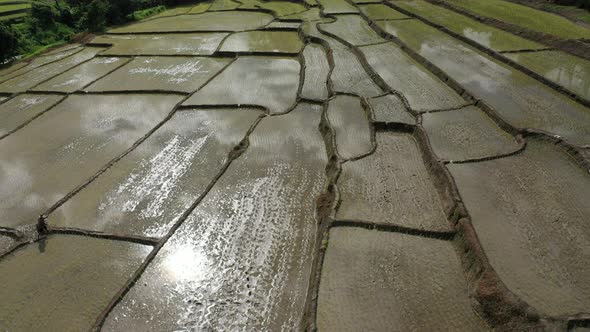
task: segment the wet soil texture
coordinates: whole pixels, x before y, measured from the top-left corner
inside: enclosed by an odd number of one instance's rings
[[[217,0],[174,8],[137,23],[117,27],[83,44],[66,45],[0,70],[0,330],[115,331],[581,331],[590,327],[590,70],[589,61],[459,11],[459,0],[444,4],[434,0],[317,0],[295,1]],[[583,27],[559,30],[559,37],[573,41],[586,33]],[[468,0],[463,7],[482,14],[480,0]],[[507,14],[504,6],[488,14],[497,18]]]

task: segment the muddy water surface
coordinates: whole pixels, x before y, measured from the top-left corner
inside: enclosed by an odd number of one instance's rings
[[[301,22],[281,21],[274,21],[265,27],[265,29],[274,29],[276,28],[288,30],[296,30],[300,28],[302,24]]]
[[[359,46],[385,42],[385,40],[378,35],[374,30],[370,28],[368,24],[361,16],[355,15],[339,15],[334,23],[320,23],[318,26],[320,30],[336,36],[341,39],[352,45]]]
[[[420,22],[413,21],[400,24],[394,20],[380,26],[390,33],[398,37],[411,48],[439,67],[448,75],[457,81],[477,98],[481,98],[490,105],[507,121],[515,127],[537,129],[561,136],[571,143],[583,145],[590,144],[590,109],[583,106],[519,71],[500,63],[460,42]]]
[[[390,224],[424,230],[446,231],[450,228],[445,217],[442,204],[423,161],[415,139],[411,135],[394,133],[383,133],[377,132],[377,148],[374,154],[359,160],[347,162],[342,167],[342,173],[338,181],[341,201],[336,215],[336,219],[357,220],[383,224]]]
[[[244,11],[240,12],[232,11],[222,11],[218,12],[207,12],[200,14],[159,18],[108,31],[111,33],[126,33],[161,32],[186,32],[209,31],[241,31],[262,28],[273,20],[273,16],[265,13]]]
[[[196,91],[210,79],[227,65],[232,60],[223,58],[166,57],[137,57],[121,68],[88,87],[87,90],[92,91],[126,91],[141,90],[164,91],[174,91],[190,93]]]
[[[472,307],[461,267],[451,243],[439,240],[409,235],[354,228],[338,227],[331,230],[320,284],[317,322],[319,331],[486,331],[490,330]]]
[[[301,93],[302,97],[319,100],[327,99],[328,95],[328,91],[327,87],[330,68],[326,52],[323,47],[318,44],[309,44],[304,49],[303,53],[305,64],[305,74],[304,81]]]
[[[590,259],[590,230],[588,226],[590,187],[590,174],[574,163],[572,159],[550,142],[529,140],[525,152],[511,157],[476,163],[449,166],[487,256],[490,262],[509,289],[531,305],[543,313],[555,316],[571,315],[586,311],[590,306],[590,270],[587,263]]]
[[[343,158],[348,159],[361,157],[371,152],[373,146],[371,129],[369,125],[369,118],[361,102],[360,98],[347,95],[339,95],[330,101],[327,111],[327,117],[331,126],[335,130],[336,143],[338,154]]]
[[[110,44],[114,45],[102,53],[105,55],[210,55],[214,53],[227,33],[188,33],[186,34],[170,34],[162,35],[158,34],[136,35],[131,34],[125,35],[104,35],[93,38],[92,43],[99,44]]]
[[[183,103],[184,106],[199,105],[227,105],[231,104],[256,105],[266,107],[272,113],[282,113],[287,111],[295,105],[299,84],[300,63],[294,58],[258,57],[240,57],[232,63],[219,75]]]
[[[50,225],[111,232],[119,234],[163,237],[177,219],[205,190],[222,168],[231,149],[241,141],[256,118],[262,113],[258,110],[248,109],[216,109],[214,110],[187,110],[176,113],[172,119],[159,129],[137,148],[78,194],[48,217]]]
[[[322,12],[325,14],[335,14],[354,13],[358,13],[358,9],[357,9],[345,0],[318,0],[321,7]]]
[[[57,103],[65,97],[57,95],[44,95],[22,94],[11,99],[0,105],[0,137],[4,136],[10,132],[25,124]]]
[[[36,222],[38,215],[96,172],[105,164],[128,148],[164,118],[181,99],[177,96],[153,95],[131,95],[120,95],[70,96],[53,109],[21,129],[0,141],[0,221],[0,226],[17,226]]]
[[[376,85],[369,75],[363,67],[360,61],[357,57],[350,49],[340,42],[326,35],[319,32],[316,26],[317,22],[305,22],[303,29],[306,34],[322,39],[327,43],[330,48],[334,65],[334,69],[331,75],[331,79],[334,91],[344,93],[353,93],[362,96],[370,97],[379,95],[383,93],[380,87]]]
[[[422,124],[427,134],[435,153],[439,158],[452,161],[461,161],[473,159],[490,157],[512,153],[518,150],[520,146],[515,138],[497,126],[485,113],[475,106],[470,106],[462,109],[424,114],[422,118]]]
[[[88,47],[81,51],[63,59],[40,67],[34,70],[6,81],[0,84],[0,92],[6,92],[13,93],[26,91],[31,88],[55,76],[60,74],[69,69],[93,58],[98,53],[104,50],[104,48]]]
[[[322,107],[302,104],[289,114],[264,118],[250,137],[250,145],[245,153],[233,163],[183,225],[168,242],[135,286],[109,316],[105,326],[106,330],[126,331],[130,329],[149,330],[299,330],[311,264],[311,250],[314,242],[317,222],[314,217],[314,199],[325,187],[324,168],[327,161],[324,143],[318,130]]]
[[[71,49],[65,50],[61,52],[51,52],[43,56],[36,57],[28,63],[26,62],[21,62],[0,71],[0,82],[4,81],[9,79],[23,74],[34,69],[50,63],[64,58],[68,56],[83,50],[76,45],[76,47]]]
[[[231,52],[256,53],[260,52],[267,53],[299,53],[303,47],[303,44],[297,32],[285,31],[251,31],[247,32],[234,33],[226,39],[221,46],[220,51],[227,52]]]
[[[567,317],[589,309],[588,226],[590,187],[584,144],[590,145],[590,111],[535,80],[500,63],[444,33],[375,0],[309,0],[302,2],[247,0],[216,0],[171,9],[142,21],[113,29],[85,46],[70,45],[0,71],[0,134],[14,131],[0,139],[0,255],[17,244],[16,228],[29,243],[0,259],[0,330],[88,330],[98,317],[104,331],[298,331],[318,329],[322,331],[488,331],[476,312],[484,312],[472,292],[504,296],[491,277],[480,288],[466,279],[458,258],[467,258],[464,269],[471,269],[473,247],[459,253],[453,246],[455,212],[467,211],[478,233],[473,237],[510,292],[545,315]],[[420,0],[390,0],[498,52],[540,46]],[[519,52],[508,56],[582,96],[585,66],[554,51]],[[489,114],[514,126],[548,133],[525,135],[526,147],[498,127]],[[48,212],[49,236],[35,244],[37,217]],[[498,114],[478,109],[453,81],[459,82],[471,95],[495,108]],[[565,149],[566,144],[540,140],[543,135],[557,135],[581,147]],[[453,173],[461,198],[441,177]],[[512,317],[522,313],[496,304],[501,313]],[[380,28],[399,38],[407,48],[381,34]],[[157,252],[135,242],[158,242]],[[529,330],[519,326],[493,326],[498,330]],[[450,81],[422,58],[449,74]]]
[[[303,12],[289,15],[283,17],[280,19],[299,20],[306,21],[319,20],[321,19],[320,14],[320,9],[317,7],[313,8],[311,8]]]
[[[111,57],[99,57],[82,64],[37,86],[32,90],[37,91],[46,91],[69,92],[73,92],[83,88],[121,66],[127,63],[130,59]]]
[[[465,104],[465,100],[458,95],[453,90],[422,66],[407,55],[396,45],[392,43],[385,43],[376,45],[361,47],[361,51],[364,55],[371,66],[383,79],[391,88],[402,93],[414,110],[421,111],[457,107]]]
[[[399,123],[411,125],[416,125],[416,120],[412,114],[408,112],[406,107],[402,101],[398,96],[391,94],[372,98],[368,100],[372,111],[372,120],[379,122],[394,123]]]
[[[0,282],[3,286],[0,290],[0,326],[8,331],[37,331],[42,330],[65,331],[75,331],[88,330],[98,315],[146,257],[152,247],[132,243],[66,235],[54,235],[42,241],[30,244],[6,257],[0,262]]]

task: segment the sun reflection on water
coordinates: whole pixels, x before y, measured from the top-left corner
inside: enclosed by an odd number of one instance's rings
[[[189,280],[193,282],[201,281],[205,276],[207,271],[208,261],[206,255],[199,249],[190,244],[184,244],[175,248],[173,252],[166,256],[163,266],[164,266],[169,275],[170,279],[177,280]]]

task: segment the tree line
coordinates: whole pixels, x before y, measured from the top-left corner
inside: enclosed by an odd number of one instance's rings
[[[30,14],[21,23],[12,23],[0,22],[0,64],[4,63],[17,56],[35,53],[47,47],[68,41],[74,35],[85,32],[100,32],[110,25],[119,25],[130,21],[139,20],[164,10],[168,6],[175,6],[191,0],[55,0],[51,1],[36,1],[31,4]]]

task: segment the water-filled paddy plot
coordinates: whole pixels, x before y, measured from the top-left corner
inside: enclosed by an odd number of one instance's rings
[[[514,127],[535,129],[561,136],[572,143],[580,145],[590,144],[590,108],[575,102],[522,72],[510,67],[431,27],[417,21],[400,23],[402,21],[391,21],[386,25],[382,25],[383,29],[401,39],[413,50],[444,71],[448,76],[456,81],[476,98],[481,99],[490,105],[507,121]]]
[[[272,113],[284,113],[295,105],[300,79],[300,63],[294,58],[262,57],[240,57],[229,65],[226,69],[205,86],[194,94],[182,104],[185,106],[204,105],[256,105],[265,107]]]
[[[112,159],[130,147],[148,131],[164,119],[173,106],[180,101],[180,96],[150,95],[100,95],[86,96],[74,95],[69,97],[49,111],[0,141],[1,168],[0,183],[0,226],[13,227],[36,223],[37,217],[53,204],[79,185]]]
[[[209,331],[227,330],[254,331],[489,331],[537,331],[589,325],[590,303],[590,224],[590,67],[587,60],[563,46],[586,34],[584,27],[564,23],[558,30],[524,18],[521,25],[564,39],[551,45],[485,19],[475,20],[474,12],[514,24],[520,7],[502,0],[492,10],[481,0],[439,2],[419,0],[312,0],[300,1],[217,0],[175,7],[139,22],[110,29],[84,43],[66,45],[0,68],[0,330]]]
[[[126,65],[88,87],[87,91],[132,91],[136,90],[153,91],[175,91],[189,93],[195,91],[203,85],[220,70],[230,62],[230,59],[220,58],[169,57],[137,57]]]
[[[330,233],[329,244],[324,263],[319,293],[318,322],[319,329],[329,331],[383,331],[387,330],[402,331],[414,330],[481,331],[490,330],[472,309],[459,262],[450,243],[435,239],[430,239],[408,235],[353,228],[342,227],[333,229]],[[422,320],[416,320],[411,317],[426,317]]]
[[[416,125],[416,120],[412,114],[408,110],[399,96],[392,94],[387,94],[382,96],[372,98],[368,100],[372,113],[372,120],[376,122],[391,123],[397,123],[407,125]]]
[[[57,61],[51,62],[8,80],[0,84],[0,92],[13,93],[23,92],[38,85],[46,80],[62,73],[90,59],[105,48],[92,47],[84,49],[81,51]]]
[[[104,51],[102,55],[123,55],[127,56],[132,55],[212,55],[219,46],[221,42],[229,33],[213,33],[198,33],[168,34],[164,35],[156,34],[135,35],[131,34],[111,35],[104,35],[96,37],[92,40],[92,44],[107,44],[112,45],[109,49]]]
[[[0,117],[2,120],[0,123],[0,137],[3,137],[24,125],[50,108],[59,102],[64,97],[57,95],[42,95],[22,94],[7,101],[7,102],[0,105]]]
[[[220,49],[221,52],[252,53],[289,53],[296,54],[301,51],[303,44],[299,37],[298,33],[294,31],[250,31],[235,33],[225,39]]]
[[[157,258],[140,279],[138,285],[114,310],[104,326],[108,329],[127,330],[131,328],[165,330],[191,329],[214,330],[225,329],[236,330],[248,327],[258,330],[294,329],[300,325],[311,263],[309,259],[316,234],[317,221],[314,216],[314,197],[320,193],[325,183],[323,168],[327,160],[323,141],[317,127],[320,121],[321,107],[301,103],[297,108],[287,115],[264,118],[250,137],[250,145],[244,155],[235,161],[165,246]],[[162,312],[163,305],[170,309]]]
[[[110,33],[122,33],[126,34],[130,33],[161,32],[187,32],[210,31],[241,31],[262,28],[273,20],[273,16],[269,14],[260,12],[252,12],[221,11],[217,12],[206,12],[201,14],[191,15],[184,15],[160,18],[147,21],[111,30]]]
[[[52,225],[118,233],[130,235],[163,236],[194,200],[201,195],[226,161],[229,153],[245,136],[247,131],[261,113],[260,110],[243,108],[241,109],[221,109],[209,110],[191,109],[177,113],[136,149],[108,170],[106,174],[95,181],[49,216],[49,221]]]

